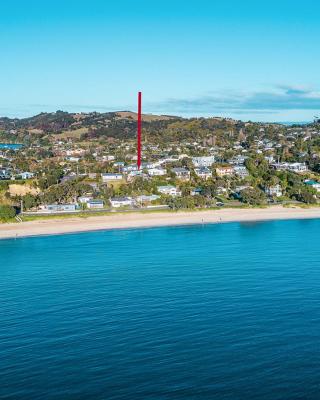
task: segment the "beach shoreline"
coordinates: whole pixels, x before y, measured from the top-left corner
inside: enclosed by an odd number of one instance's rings
[[[85,218],[70,217],[70,218],[59,219],[37,220],[19,223],[0,224],[0,239],[6,239],[33,236],[54,235],[104,230],[139,228],[147,228],[167,226],[194,225],[236,222],[252,222],[278,220],[299,219],[315,219],[320,218],[320,208],[285,208],[281,206],[273,206],[266,208],[228,209],[228,208],[216,210],[192,211],[141,213],[137,212],[131,213],[124,213],[105,216],[92,216]]]

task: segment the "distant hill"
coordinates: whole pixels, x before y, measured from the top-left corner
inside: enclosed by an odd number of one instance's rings
[[[142,116],[143,121],[148,122],[152,121],[169,120],[178,119],[182,117],[164,115],[144,114]],[[125,119],[130,119],[137,120],[138,115],[136,112],[126,111],[120,111],[115,113],[117,117]]]
[[[61,139],[66,138],[72,138],[79,141],[88,141],[106,138],[121,139],[131,139],[136,136],[137,124],[137,113],[129,111],[122,111],[102,113],[95,112],[83,113],[71,113],[60,111],[49,113],[43,113],[27,118],[0,118],[0,129],[1,139],[16,142],[29,142],[36,138],[46,137],[55,139],[61,135]],[[163,141],[200,140],[208,138],[213,142],[215,137],[221,137],[221,142],[226,142],[226,134],[230,136],[251,126],[258,130],[260,126],[276,125],[274,124],[263,124],[239,121],[228,118],[217,117],[203,118],[184,118],[175,116],[143,114],[143,126],[144,138],[151,141]]]

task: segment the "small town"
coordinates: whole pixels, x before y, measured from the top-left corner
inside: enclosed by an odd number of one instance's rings
[[[19,119],[0,118],[0,216],[2,221],[27,215],[38,215],[64,213],[82,213],[147,209],[201,209],[219,207],[261,206],[271,204],[318,204],[320,196],[320,124],[317,120],[307,125],[290,125],[254,123],[220,118],[198,118],[186,119],[178,117],[143,115],[142,145],[142,162],[140,170],[137,165],[136,121],[138,115],[131,112],[74,114],[61,111],[53,113],[43,113],[31,118]]]

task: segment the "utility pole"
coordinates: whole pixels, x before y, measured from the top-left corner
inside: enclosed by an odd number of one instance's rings
[[[138,111],[137,130],[137,165],[139,171],[141,167],[141,135],[142,111],[142,93],[140,92],[138,92]]]

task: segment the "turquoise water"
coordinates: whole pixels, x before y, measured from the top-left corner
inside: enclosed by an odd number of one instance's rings
[[[0,150],[3,149],[7,149],[18,150],[24,146],[21,144],[14,144],[0,143]]]
[[[236,223],[216,225],[114,231],[0,241],[0,399],[33,399],[233,399],[319,399],[320,371],[320,253],[319,239],[320,220],[307,220],[240,224]]]

